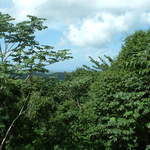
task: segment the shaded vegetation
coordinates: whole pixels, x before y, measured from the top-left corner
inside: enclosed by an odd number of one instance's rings
[[[146,150],[150,149],[150,75],[150,30],[145,31],[138,31],[126,38],[118,56],[113,60],[109,57],[106,56],[106,59],[99,58],[99,61],[95,60],[90,56],[90,59],[93,64],[93,67],[84,66],[71,73],[66,73],[64,80],[54,79],[42,76],[34,76],[35,66],[33,70],[25,68],[25,74],[31,74],[29,80],[11,77],[11,73],[14,72],[14,66],[21,70],[21,74],[24,70],[22,64],[32,65],[31,62],[26,62],[27,57],[22,63],[13,63],[13,68],[11,62],[7,62],[1,61],[0,76],[0,141],[2,141],[11,123],[18,114],[23,105],[24,106],[23,111],[13,126],[4,144],[3,149],[10,150],[138,150]],[[65,55],[58,54],[62,60],[67,59],[65,50]],[[0,21],[0,25],[4,23],[3,17],[8,17],[1,14],[0,18],[3,22]],[[35,70],[41,73],[45,69]],[[8,31],[8,29],[0,32],[1,33]],[[57,53],[54,57],[58,58]],[[3,38],[6,37],[2,33]],[[2,52],[0,57],[3,57]],[[19,57],[17,55],[12,57]]]

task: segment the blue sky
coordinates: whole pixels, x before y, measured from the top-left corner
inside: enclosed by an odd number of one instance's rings
[[[48,27],[48,29],[37,34],[37,38],[40,42],[44,44],[48,44],[53,46],[57,49],[62,49],[66,48],[70,50],[74,58],[72,60],[68,60],[64,62],[57,63],[48,67],[53,71],[72,71],[79,67],[81,67],[83,64],[90,65],[88,57],[89,56],[96,58],[99,56],[107,55],[113,57],[117,56],[118,53],[125,37],[137,30],[142,29],[148,29],[150,24],[150,0],[0,0],[0,11],[4,13],[8,13],[17,19],[17,21],[21,21],[25,19],[28,14],[37,16],[47,18],[46,24]]]

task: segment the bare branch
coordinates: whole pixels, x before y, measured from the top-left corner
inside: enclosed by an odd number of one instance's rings
[[[1,60],[3,63],[3,53],[1,43],[0,44],[0,56],[1,54],[0,58],[1,56]]]
[[[13,50],[17,49],[18,48],[21,46],[21,42],[20,42],[16,45],[16,43],[14,43],[9,48],[7,48],[7,50],[5,51],[5,58],[4,58],[4,61],[6,61],[10,55],[11,56],[11,54],[13,54],[14,52]],[[16,46],[15,45],[16,45]],[[15,46],[15,47],[14,46]],[[14,48],[13,48],[14,47]],[[7,56],[6,56],[7,55]]]
[[[29,93],[28,95],[25,99],[25,101],[18,114],[12,122],[9,127],[0,145],[0,150],[2,150],[5,142],[12,128],[15,123],[23,113],[23,111],[26,105],[30,95]]]
[[[13,43],[7,50],[7,52],[12,51],[13,48],[14,50],[13,46],[14,47],[16,43]],[[15,48],[16,48],[16,47],[15,46]]]
[[[5,50],[5,55],[7,53],[8,45],[8,43],[7,43],[5,38],[4,38]]]

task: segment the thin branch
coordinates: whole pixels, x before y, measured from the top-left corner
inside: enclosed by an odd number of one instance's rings
[[[26,82],[26,81],[30,79],[31,75],[32,74],[29,74],[24,81]]]
[[[5,55],[7,53],[8,45],[8,43],[7,43],[5,38],[4,38],[5,50]]]
[[[27,104],[30,94],[30,92],[27,97],[25,99],[24,103],[21,108],[18,114],[14,119],[10,125],[6,133],[5,134],[5,135],[0,145],[0,150],[2,150],[4,145],[11,130],[16,121],[18,120],[23,113],[24,109]],[[28,75],[24,81],[26,82],[26,81],[30,79],[31,75]]]
[[[7,52],[7,56],[4,56],[6,57],[2,60],[6,61],[9,56],[11,56],[12,53],[13,55],[13,51],[10,51],[9,55]]]
[[[81,107],[78,99],[76,99],[76,102],[79,109],[81,109]]]
[[[18,45],[16,45],[16,46],[15,45],[16,43],[13,43],[9,49],[7,49],[7,51],[5,51],[5,56],[6,54],[8,55],[4,58],[4,61],[6,61],[8,57],[11,56],[11,54],[13,54],[14,52],[13,50],[14,50],[18,48],[21,46],[21,42],[18,43]],[[15,46],[15,47],[14,46]],[[14,48],[13,48],[14,47]]]
[[[1,43],[0,44],[0,51],[1,57],[0,55],[1,58],[2,63],[3,61],[3,53]]]
[[[15,49],[18,47],[16,46],[17,47],[13,48],[14,47],[16,43],[14,43],[7,49],[7,53],[8,52],[12,50],[12,48]]]
[[[2,47],[0,42],[0,51],[2,54]]]
[[[25,101],[18,114],[12,122],[9,127],[0,145],[0,150],[2,150],[5,142],[12,128],[15,123],[23,113],[23,111],[26,105],[30,95],[29,93],[28,95],[25,99]]]

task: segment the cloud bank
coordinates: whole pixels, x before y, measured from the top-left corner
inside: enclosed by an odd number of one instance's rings
[[[74,52],[75,57],[81,56],[79,58],[87,59],[87,55],[93,55],[100,54],[98,55],[108,54],[116,52],[114,50],[108,51],[109,48],[114,48],[118,49],[118,44],[121,43],[119,37],[124,34],[128,34],[138,29],[148,28],[150,24],[150,0],[88,0],[1,0],[0,4],[2,5],[2,2],[10,1],[11,6],[3,8],[0,5],[0,11],[9,13],[15,17],[19,20],[24,20],[27,14],[35,15],[41,17],[47,18],[47,23],[51,29],[56,28],[54,29],[62,33],[60,39],[60,43],[68,46],[77,49],[77,52]],[[115,39],[119,39],[117,44]],[[114,44],[116,46],[107,46]],[[83,58],[85,54],[86,52],[86,58]]]
[[[110,0],[79,0],[81,1],[73,0],[12,0],[13,4],[12,8],[8,10],[19,19],[23,19],[28,14],[36,15],[38,16],[47,18],[50,25],[52,24],[56,24],[57,28],[65,27],[64,37],[62,37],[64,41],[76,46],[83,47],[88,47],[99,48],[103,47],[110,42],[117,36],[125,32],[128,32],[150,24],[150,0]]]

